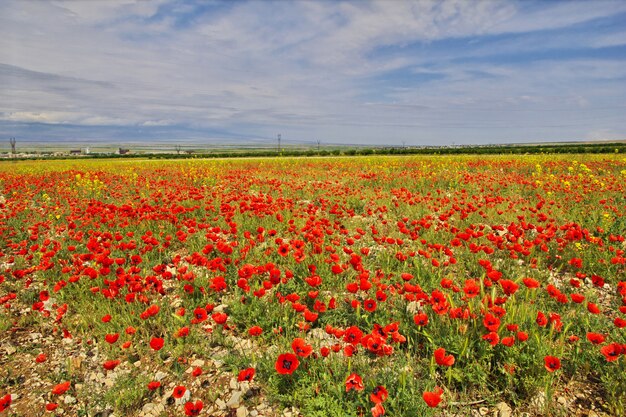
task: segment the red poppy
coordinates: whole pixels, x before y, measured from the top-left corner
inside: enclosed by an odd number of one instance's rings
[[[44,354],[42,353],[38,355],[35,360],[37,364],[38,363],[42,363],[46,361],[47,360],[47,356]]]
[[[187,416],[198,416],[203,408],[203,403],[201,400],[197,400],[195,403],[191,401],[187,402],[184,407],[186,417]]]
[[[376,386],[372,391],[370,395],[370,400],[375,403],[381,403],[385,401],[388,397],[388,392],[384,386]]]
[[[600,314],[600,312],[601,312],[599,308],[596,304],[589,302],[587,304],[587,310],[592,314]]]
[[[158,381],[152,381],[148,383],[147,386],[149,390],[155,390],[161,386],[161,383]]]
[[[106,361],[103,365],[103,368],[106,370],[112,370],[116,368],[120,363],[120,360],[108,360],[110,361]]]
[[[47,403],[45,407],[46,411],[50,411],[50,412],[55,410],[58,406],[58,404],[56,403]]]
[[[620,344],[616,343],[611,343],[601,348],[600,351],[605,357],[608,362],[616,361],[619,357],[621,353],[626,353],[626,352]]]
[[[544,327],[547,325],[548,321],[547,316],[546,318],[545,314],[540,311],[537,314],[536,322],[539,326]]]
[[[286,353],[279,355],[274,367],[279,374],[287,374],[291,375],[299,366],[299,361],[296,355],[289,353]]]
[[[172,397],[177,399],[181,398],[185,395],[186,389],[186,387],[182,386],[177,386],[173,389],[172,396]]]
[[[375,311],[377,306],[377,304],[375,300],[371,299],[368,299],[364,301],[363,306],[366,311],[371,312]]]
[[[539,281],[535,280],[537,279],[529,278],[524,278],[522,281],[527,288],[532,289],[538,288],[540,285]]]
[[[108,314],[104,316],[101,319],[101,320],[103,323],[107,323],[110,322],[111,318],[112,318],[111,315]]]
[[[594,344],[600,344],[604,343],[605,339],[604,335],[598,333],[588,332],[586,335],[587,340]]]
[[[193,369],[192,374],[194,377],[198,377],[198,376],[202,375],[203,372],[201,367],[197,367]]]
[[[119,338],[119,333],[114,333],[116,334],[106,334],[105,338],[106,342],[110,344],[114,344]]]
[[[4,397],[0,398],[0,412],[1,412],[7,409],[11,405],[12,401],[12,399],[11,394],[6,394]]]
[[[487,334],[482,336],[482,339],[487,341],[492,345],[490,346],[495,346],[498,344],[499,340],[499,336],[498,334],[494,332],[491,332]]]
[[[193,313],[194,317],[192,320],[192,324],[195,324],[200,323],[204,321],[208,318],[208,315],[206,309],[202,307],[197,307],[194,311]]]
[[[311,354],[313,349],[311,345],[307,345],[304,339],[300,338],[295,338],[292,343],[292,348],[295,354],[301,357],[307,357]]]
[[[499,282],[504,292],[507,296],[509,296],[513,294],[518,290],[519,286],[518,284],[511,280],[509,280],[503,279],[505,280],[500,280]]]
[[[428,323],[428,316],[424,313],[418,313],[413,317],[415,324],[422,327],[427,325]]]
[[[513,346],[515,342],[515,338],[511,336],[509,336],[501,339],[501,344],[505,346],[509,347]]]
[[[248,330],[248,334],[251,336],[258,336],[262,334],[263,330],[261,327],[257,326],[253,326]]]
[[[372,416],[373,417],[379,417],[384,415],[385,414],[385,410],[382,404],[383,403],[377,403],[371,408]]]
[[[228,316],[226,313],[222,313],[218,312],[219,313],[213,313],[211,317],[217,324],[225,324],[228,318]]]
[[[442,346],[434,351],[434,356],[437,364],[441,366],[451,366],[454,364],[455,360],[454,356],[450,354],[451,355],[446,355],[446,351]]]
[[[545,367],[548,372],[553,372],[559,369],[560,369],[561,365],[560,359],[556,357],[547,355],[549,356],[544,356],[544,363]]]
[[[162,338],[153,337],[149,343],[151,348],[156,351],[160,350],[163,347],[164,343],[164,339]]]
[[[442,399],[441,397],[443,393],[442,389],[438,387],[434,387],[436,388],[431,392],[427,392],[429,391],[423,393],[423,398],[426,403],[429,407],[435,407],[440,403]]]
[[[239,372],[238,376],[238,380],[239,382],[246,381],[252,381],[253,378],[255,374],[255,369],[253,368],[248,368]]]
[[[70,387],[71,383],[70,381],[67,381],[56,385],[52,390],[52,394],[57,395],[61,395],[65,393]]]
[[[359,328],[355,326],[351,326],[345,331],[343,339],[346,342],[355,345],[359,343],[360,343],[363,333]]]
[[[346,388],[345,388],[347,393],[351,390],[362,391],[364,388],[363,382],[361,377],[357,374],[355,373],[351,373],[347,378],[345,382]]]

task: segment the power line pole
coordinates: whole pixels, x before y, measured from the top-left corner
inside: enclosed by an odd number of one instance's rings
[[[318,138],[317,143],[317,150],[319,154],[320,151],[320,144],[321,142]]]
[[[281,146],[281,134],[278,134],[277,137],[278,143],[277,152],[280,152]]]
[[[16,153],[16,141],[15,137],[11,137],[9,141],[11,145],[11,152],[14,156]]]

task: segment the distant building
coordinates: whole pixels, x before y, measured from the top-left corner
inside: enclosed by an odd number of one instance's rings
[[[118,150],[118,154],[121,155],[125,155],[129,153],[131,151],[128,149],[124,149],[120,147]]]
[[[81,155],[82,153],[80,149],[76,150],[71,150],[69,151],[70,155]]]

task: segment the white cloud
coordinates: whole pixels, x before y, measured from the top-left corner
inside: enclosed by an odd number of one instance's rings
[[[482,36],[560,28],[626,11],[626,3],[580,2],[443,1],[305,2],[237,2],[182,4],[154,1],[4,1],[0,22],[0,90],[0,120],[73,124],[156,127],[180,125],[201,128],[257,130],[260,136],[273,136],[277,129],[307,138],[324,136],[339,141],[344,137],[373,139],[391,126],[414,126],[495,125],[481,113],[466,112],[471,106],[515,111],[540,105],[561,108],[615,107],[608,100],[624,96],[625,87],[612,81],[626,76],[623,60],[577,59],[514,63],[491,63],[488,56],[514,52],[540,50],[543,45],[520,38],[482,43]],[[376,86],[377,77],[397,69],[420,77],[439,76],[443,79],[414,85],[391,79],[391,85]],[[430,50],[428,55],[408,46],[417,43],[428,46],[435,42],[465,37],[474,39],[452,56],[448,50]],[[619,45],[615,34],[604,33],[579,40],[592,47]],[[573,35],[548,38],[543,46],[557,48],[567,44]],[[218,7],[214,12],[190,15],[197,5]],[[410,130],[397,129],[392,134],[410,138]],[[510,113],[500,124],[508,124],[520,113]],[[399,50],[380,59],[385,48]],[[461,62],[460,58],[473,58],[476,62]],[[534,120],[529,115],[520,122]]]

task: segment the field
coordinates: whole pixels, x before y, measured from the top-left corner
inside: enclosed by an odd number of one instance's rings
[[[29,161],[0,163],[0,416],[195,416],[444,416],[626,415],[626,158],[622,155],[598,155],[436,156],[158,161],[141,160]]]

